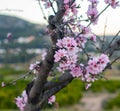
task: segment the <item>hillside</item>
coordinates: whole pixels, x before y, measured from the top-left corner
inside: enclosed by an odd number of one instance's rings
[[[7,63],[24,62],[33,58],[34,57],[38,54],[40,54],[42,49],[45,48],[49,47],[50,42],[44,30],[45,30],[45,26],[31,23],[22,19],[16,17],[3,15],[0,15],[0,63]],[[12,33],[12,37],[9,41],[6,36],[8,32]]]
[[[48,48],[50,45],[50,39],[46,34],[44,30],[45,30],[45,26],[31,23],[29,22],[16,17],[3,15],[0,15],[0,63],[10,63],[21,62],[25,62],[33,58],[34,57],[39,56],[41,53],[43,48]],[[106,41],[103,48],[104,50],[110,42],[112,40],[113,36],[107,36],[106,39]],[[86,51],[90,52],[91,53],[96,50],[91,44],[87,44]],[[8,32],[11,32],[13,36],[11,40],[9,42],[6,37],[6,36]],[[118,53],[114,55],[116,56],[120,53]],[[101,47],[101,44],[97,44],[95,45],[100,45]]]
[[[9,32],[13,33],[14,37],[14,38],[18,38],[20,36],[26,36],[33,35],[38,36],[40,32],[41,33],[43,34],[43,28],[44,26],[36,24],[31,23],[22,19],[12,16],[2,15],[0,15],[0,39],[4,39],[5,38],[7,33]]]

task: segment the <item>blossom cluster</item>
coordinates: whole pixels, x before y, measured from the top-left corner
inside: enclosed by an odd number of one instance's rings
[[[118,0],[104,0],[106,4],[110,4],[112,8],[115,8],[120,5],[119,3],[120,3]]]
[[[28,98],[25,90],[24,90],[21,95],[22,96],[17,96],[19,97],[15,98],[15,102],[17,106],[20,110],[20,111],[24,111],[25,106],[28,100]]]
[[[24,111],[25,106],[28,100],[28,98],[25,90],[24,90],[21,95],[22,96],[17,96],[19,97],[15,98],[15,102],[17,106],[20,110],[20,111]],[[52,103],[54,103],[56,99],[55,95],[51,96],[48,100],[48,104],[52,105]]]
[[[91,3],[88,7],[87,15],[90,20],[93,24],[96,24],[98,20],[98,9],[97,11],[98,0],[87,0],[91,2]]]
[[[59,71],[63,73],[66,71],[70,71],[70,73],[71,73],[73,77],[80,78],[81,78],[81,80],[87,83],[87,85],[86,87],[90,86],[90,83],[96,81],[94,80],[98,80],[97,79],[98,74],[102,72],[110,61],[109,62],[109,57],[107,55],[103,54],[102,54],[98,57],[91,57],[88,61],[87,65],[85,66],[84,64],[77,62],[79,61],[78,56],[79,53],[77,52],[81,52],[83,47],[85,47],[85,43],[88,41],[83,40],[86,38],[84,37],[84,39],[79,37],[75,39],[72,37],[64,37],[64,38],[57,41],[56,45],[58,46],[59,50],[56,51],[54,57],[55,58],[54,61],[60,64],[59,65],[57,68],[58,70]],[[87,28],[86,31],[84,29],[85,35],[86,33],[87,31],[88,33],[89,32]],[[85,36],[84,34],[80,35],[83,36],[83,35]],[[82,43],[82,47],[81,45]]]
[[[77,7],[78,9],[78,7],[76,3],[70,4],[71,2],[71,0],[64,0],[64,5],[65,11],[63,19],[64,22],[67,22],[69,19],[69,21],[73,21],[77,15],[78,11]]]
[[[87,70],[89,70],[89,73],[93,74],[97,74],[102,72],[103,70],[107,65],[110,61],[109,60],[108,56],[104,54],[101,54],[100,57],[95,57],[91,59],[88,61],[88,65]]]
[[[97,78],[97,77],[99,74],[100,73],[104,70],[108,63],[110,62],[108,56],[104,54],[102,54],[98,57],[94,57],[92,58],[88,61],[88,65],[86,66],[82,64],[78,65],[76,65],[76,66],[72,68],[70,73],[71,73],[73,77],[75,77],[79,78],[77,77],[81,78],[81,80],[87,83],[86,88],[86,89],[91,86],[92,82],[93,82],[98,79]]]
[[[70,68],[74,66],[77,61],[77,55],[78,49],[76,40],[73,38],[67,37],[62,38],[64,39],[58,40],[58,41],[56,45],[60,48],[58,51],[56,51],[54,56],[55,60],[53,61],[58,62],[59,62],[59,65],[58,70],[62,72],[66,71],[64,70],[69,70]]]
[[[76,33],[76,38],[70,36],[66,36],[62,39],[58,39],[56,45],[56,46],[60,49],[56,51],[54,56],[55,60],[53,61],[58,62],[59,62],[59,67],[57,67],[58,70],[64,73],[65,70],[69,70],[76,66],[76,64],[78,60],[78,53],[82,51],[83,51],[83,50],[85,47],[85,45],[89,39],[90,40],[96,42],[96,37],[95,35],[91,33],[91,29],[89,27],[85,27],[84,25],[79,24],[78,26],[81,33],[80,34]]]

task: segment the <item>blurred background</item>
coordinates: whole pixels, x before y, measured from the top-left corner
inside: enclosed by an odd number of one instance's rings
[[[46,29],[47,23],[44,19],[37,1],[35,0],[0,0],[0,83],[4,82],[8,82],[15,79],[20,77],[22,75],[26,74],[29,70],[29,65],[36,62],[41,60],[41,55],[45,50],[49,48],[51,42],[48,35],[47,36]],[[57,94],[56,93],[57,98],[56,103],[53,104],[53,106],[45,105],[45,111],[120,111],[120,61],[114,63],[112,70],[108,70],[103,73],[107,79],[102,79],[94,83],[90,89],[86,91],[84,87],[85,84],[76,79],[69,85]],[[105,13],[103,13],[99,19],[98,25],[90,27],[93,28],[93,32],[101,37],[106,36],[106,46],[108,45],[114,36],[120,29],[120,7],[115,10],[111,8],[107,9]],[[27,79],[17,81],[16,85],[14,85],[2,88],[0,86],[0,111],[13,111],[18,110],[14,102],[14,98],[21,94],[21,92],[25,89],[26,85],[33,78],[31,77],[25,78]],[[86,12],[87,8],[87,0],[85,0],[83,4],[81,1],[81,6],[84,6],[83,11]],[[99,12],[105,7],[105,4],[99,4]],[[92,47],[87,47],[87,51],[90,53],[94,53]],[[120,52],[116,52],[112,57],[116,57],[120,56]],[[46,10],[45,14],[47,17],[52,10]]]

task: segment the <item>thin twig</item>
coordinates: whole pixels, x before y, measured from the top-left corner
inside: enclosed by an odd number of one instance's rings
[[[38,3],[40,7],[40,9],[43,15],[43,17],[48,23],[47,18],[45,14],[41,5],[41,4],[40,0],[38,0]]]
[[[110,46],[119,34],[120,33],[120,29],[113,38],[107,47],[104,51],[105,53],[106,51]]]
[[[16,81],[17,81],[24,78],[24,79],[33,72],[31,71],[33,70],[30,71],[24,75],[21,76],[14,80],[7,83],[3,83],[5,84],[4,87],[12,85],[16,83]]]
[[[117,61],[119,58],[120,60],[120,56],[118,57],[109,64],[111,65]]]
[[[74,33],[68,23],[67,25],[72,34],[75,35],[75,33]]]
[[[103,51],[103,50],[105,43],[105,39],[106,35],[105,37],[106,30],[107,24],[106,26],[107,22],[107,17],[105,21],[104,31],[102,43],[101,50],[102,53]]]
[[[91,45],[93,45],[100,54],[100,49],[95,43],[91,43]]]
[[[51,0],[49,0],[49,1],[51,5],[52,11],[53,9],[54,14],[56,14],[55,10],[53,6],[53,2],[52,4]]]
[[[12,81],[7,84],[12,84],[21,79],[25,78],[33,72],[31,71],[29,71],[29,72],[24,75],[23,75]]]
[[[17,82],[15,81],[21,80],[19,79],[24,79],[31,74],[33,73],[31,72],[33,72],[35,68],[31,70],[25,74],[21,76],[16,79],[5,84],[5,86],[8,86],[13,84]],[[36,66],[41,64],[41,62],[37,64],[36,65]]]
[[[86,56],[87,56],[87,60],[89,60],[89,58],[90,58],[88,53],[86,52],[85,47],[84,49],[81,43],[80,42],[81,48]]]

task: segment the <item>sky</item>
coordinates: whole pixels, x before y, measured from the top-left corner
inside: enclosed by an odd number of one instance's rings
[[[3,14],[15,16],[22,18],[31,22],[41,24],[41,23],[43,24],[47,24],[47,23],[43,18],[43,16],[40,9],[38,2],[35,0],[0,0],[0,15]],[[99,20],[98,25],[94,26],[91,26],[94,33],[102,35],[104,32],[104,28],[106,23],[106,27],[107,26],[105,31],[106,35],[112,35],[110,34],[115,35],[120,29],[120,7],[116,8],[117,9],[113,9],[110,7],[100,16]],[[82,0],[85,1],[81,3],[81,8],[82,6],[81,12],[83,13],[84,11],[84,14],[87,10],[88,3],[87,0]],[[99,0],[101,1],[99,5],[98,6],[99,11],[102,11],[103,7],[104,9],[106,5],[105,6],[104,0]],[[51,12],[50,10],[46,10],[45,14],[48,16]],[[78,0],[79,3],[80,0]]]

